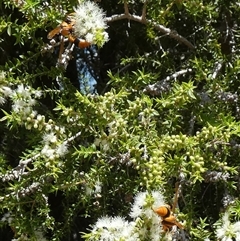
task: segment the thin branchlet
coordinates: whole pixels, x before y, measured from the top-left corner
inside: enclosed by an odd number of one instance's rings
[[[147,4],[147,0],[146,0],[143,5],[142,12],[142,16],[141,16],[143,20],[146,20]]]
[[[168,76],[162,80],[157,82],[154,84],[146,86],[144,90],[142,91],[145,93],[147,93],[153,96],[157,96],[161,94],[163,92],[165,92],[170,89],[170,81],[179,77],[179,76],[187,74],[192,72],[192,69],[183,69],[185,70],[181,70],[177,72],[176,72],[170,76]]]
[[[220,61],[216,63],[214,69],[213,73],[211,77],[212,79],[216,79],[216,78],[219,74],[223,66],[224,62],[222,61]]]

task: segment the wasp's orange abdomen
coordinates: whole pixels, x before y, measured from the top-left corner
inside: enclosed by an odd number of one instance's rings
[[[163,217],[163,218],[168,217],[171,215],[171,211],[170,206],[166,205],[165,206],[161,206],[158,208],[152,210],[160,216]]]
[[[84,39],[76,38],[72,36],[69,36],[68,38],[70,42],[74,43],[77,47],[81,48],[85,48],[90,46],[91,44],[85,40]]]

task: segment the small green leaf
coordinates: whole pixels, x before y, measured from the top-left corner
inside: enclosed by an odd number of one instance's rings
[[[10,37],[11,35],[12,32],[11,31],[11,25],[8,25],[7,32]]]

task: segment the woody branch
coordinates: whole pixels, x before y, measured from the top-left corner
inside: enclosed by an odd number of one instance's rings
[[[18,166],[17,166],[13,169],[6,173],[2,175],[0,175],[0,179],[4,182],[10,181],[15,179],[19,179],[23,176],[24,176],[28,175],[30,171],[26,172],[25,171],[28,164],[32,163],[40,157],[41,157],[41,153],[38,153],[32,157],[24,160],[22,158],[19,162]],[[75,140],[75,139],[81,135],[81,132],[78,132],[73,136],[67,139],[62,143],[64,144],[68,144]]]
[[[140,16],[134,14],[130,14],[129,11],[128,6],[126,2],[124,4],[124,13],[122,14],[118,14],[110,16],[112,17],[107,17],[106,20],[108,22],[118,21],[119,20],[126,19],[142,23],[142,24],[147,25],[147,24],[152,26],[158,31],[163,33],[183,44],[184,44],[189,48],[193,50],[195,48],[192,43],[182,36],[175,31],[174,31],[169,28],[164,27],[164,26],[146,18],[146,15],[147,1],[145,1],[142,11],[142,15]]]
[[[155,83],[151,85],[146,86],[144,90],[143,91],[144,93],[148,93],[153,96],[158,96],[166,87],[169,88],[169,86],[168,86],[171,80],[178,78],[180,76],[184,75],[188,73],[191,73],[193,70],[189,68],[190,69],[184,69],[177,72],[169,76],[168,76],[162,80]]]

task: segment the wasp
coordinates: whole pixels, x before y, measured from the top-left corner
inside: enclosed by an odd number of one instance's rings
[[[69,14],[64,21],[54,29],[48,33],[47,38],[49,39],[53,39],[55,36],[60,35],[68,38],[69,42],[73,43],[74,45],[80,48],[85,48],[91,45],[90,43],[83,39],[81,39],[77,37],[74,35],[74,31],[75,19],[73,18],[73,14]]]
[[[171,230],[173,226],[177,225],[176,226],[181,229],[184,229],[184,226],[176,220],[176,218],[173,214],[172,209],[170,205],[163,205],[165,206],[161,206],[155,209],[152,210],[159,215],[162,219],[161,223],[162,223],[163,230],[166,232]]]
[[[176,186],[176,191],[173,204],[172,206],[170,205],[164,205],[159,207],[155,209],[152,208],[155,213],[159,215],[162,219],[161,223],[162,223],[163,230],[166,232],[171,230],[173,226],[176,226],[181,229],[184,229],[184,226],[176,220],[176,217],[174,216],[174,212],[177,205],[178,200],[179,188],[180,185],[177,181]]]

